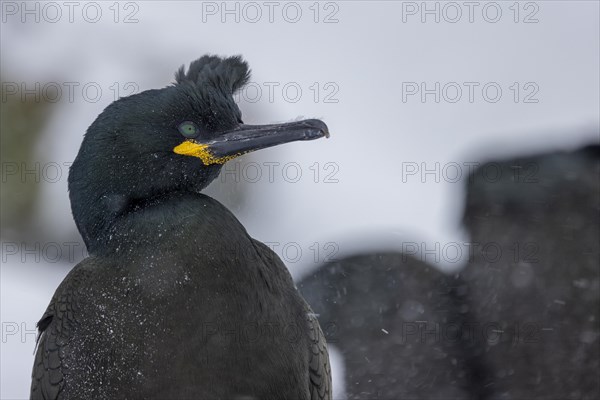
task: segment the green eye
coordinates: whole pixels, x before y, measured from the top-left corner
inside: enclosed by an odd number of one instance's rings
[[[196,137],[198,133],[198,129],[196,125],[192,122],[188,121],[181,123],[178,128],[179,132],[185,137],[187,138],[191,138]]]

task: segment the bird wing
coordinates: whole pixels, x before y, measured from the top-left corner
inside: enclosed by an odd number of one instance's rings
[[[72,331],[77,324],[77,316],[79,312],[77,297],[79,291],[84,289],[81,283],[87,277],[89,270],[85,267],[89,259],[86,259],[73,268],[57,289],[41,319],[37,324],[38,330],[37,349],[32,374],[32,380],[30,396],[30,400],[59,400],[64,387],[64,379],[65,369],[63,361],[70,350],[70,339],[72,335]]]
[[[312,310],[307,303],[307,321],[309,326],[310,348],[309,368],[310,386],[310,390],[311,400],[329,400],[332,396],[332,382],[329,358],[327,347],[324,335],[316,317]]]
[[[309,387],[311,400],[330,400],[332,396],[332,381],[329,357],[325,338],[315,314],[308,304],[303,299],[309,338]],[[267,246],[259,241],[252,239],[256,249],[259,254],[269,266],[274,266],[285,274],[285,279],[289,281],[293,285],[292,279],[286,266],[276,254]]]

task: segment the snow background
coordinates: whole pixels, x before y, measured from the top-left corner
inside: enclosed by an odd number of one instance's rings
[[[470,23],[466,6],[459,22],[434,21],[434,15],[403,15],[403,9],[422,3],[383,1],[340,1],[319,3],[319,23],[314,22],[313,2],[279,2],[269,23],[268,8],[258,1],[263,17],[253,24],[254,11],[239,3],[239,23],[233,14],[206,15],[207,6],[221,8],[221,2],[180,1],[136,1],[138,23],[114,23],[111,2],[99,2],[103,14],[98,23],[85,22],[78,7],[70,24],[65,6],[59,22],[19,22],[20,15],[6,15],[6,1],[2,3],[1,70],[3,81],[43,82],[97,82],[104,91],[98,102],[88,102],[77,89],[73,101],[61,101],[36,151],[41,162],[70,163],[76,155],[83,134],[95,117],[114,99],[110,87],[117,81],[123,93],[126,82],[135,82],[141,91],[171,84],[174,70],[206,53],[224,55],[243,54],[253,70],[253,81],[262,88],[262,98],[254,103],[251,89],[239,98],[246,123],[264,123],[314,117],[326,121],[332,138],[308,143],[294,143],[244,156],[238,168],[261,166],[262,179],[252,183],[255,169],[237,183],[230,177],[213,182],[208,192],[230,207],[255,238],[273,245],[297,279],[322,262],[327,252],[337,248],[337,257],[363,250],[401,248],[403,242],[423,243],[424,250],[468,240],[459,224],[464,194],[464,179],[456,182],[430,175],[401,177],[405,163],[436,164],[483,162],[490,158],[577,147],[598,139],[599,115],[599,3],[595,1],[536,1],[538,23],[523,23],[525,2],[520,3],[519,23],[513,22],[513,1],[496,3],[503,13],[497,24],[485,21],[481,11],[488,2],[480,2]],[[50,261],[22,253],[8,254],[2,237],[1,298],[2,333],[0,398],[28,398],[36,325],[57,286],[74,263]],[[65,167],[61,180],[44,183],[35,219],[46,242],[64,243],[78,238],[70,213]],[[436,83],[497,82],[504,91],[498,103],[486,102],[477,89],[472,104],[464,91],[460,102],[433,101],[430,94],[424,104],[416,95],[403,102],[402,82],[427,82],[429,89]],[[514,82],[538,84],[537,103],[514,102],[509,88]],[[265,162],[298,163],[303,177],[293,184],[294,170],[284,177],[278,167],[270,183]],[[281,89],[288,82],[296,82],[303,91],[297,102],[287,101]],[[303,15],[297,23],[286,22],[281,9],[298,5]],[[336,103],[324,103],[326,82],[337,86]],[[337,182],[325,183],[325,163],[333,163]],[[461,262],[440,258],[440,269],[460,268]],[[316,103],[310,86],[318,81],[321,93]],[[337,23],[323,23],[324,16],[334,11]],[[120,20],[133,9],[120,4]],[[319,162],[319,180],[314,182],[313,163]],[[265,82],[277,84],[271,100]],[[428,7],[443,10],[444,3],[428,2]],[[333,370],[338,377],[342,367],[338,358]],[[343,388],[336,384],[336,397],[343,396]],[[313,244],[321,249],[315,261]]]

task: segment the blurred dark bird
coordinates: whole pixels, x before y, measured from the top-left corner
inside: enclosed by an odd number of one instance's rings
[[[489,399],[600,399],[600,306],[600,227],[598,220],[600,209],[600,146],[596,143],[577,150],[535,154],[507,160],[494,160],[473,171],[469,177],[463,221],[475,244],[473,254],[461,276],[469,287],[468,303],[475,320],[483,327],[487,326],[498,332],[487,336],[479,335],[475,346],[484,357],[488,366],[482,378],[494,394]],[[497,171],[491,180],[489,170]]]
[[[329,262],[321,266],[313,273],[302,279],[298,286],[300,291],[316,312],[328,343],[338,349],[344,362],[345,391],[348,399],[448,399],[461,400],[486,398],[486,389],[481,381],[486,368],[471,339],[462,335],[473,323],[466,301],[469,289],[457,276],[445,274],[424,262],[399,252],[381,252],[356,255]]]
[[[121,398],[224,399],[331,399],[331,382],[328,355],[324,337],[312,310],[298,293],[284,264],[265,244],[252,239],[232,213],[215,200],[199,192],[217,177],[224,163],[244,153],[292,141],[317,139],[328,135],[327,125],[317,119],[275,125],[253,126],[244,124],[232,95],[250,80],[248,65],[239,57],[204,56],[176,73],[176,84],[159,90],[151,90],[118,100],[106,108],[89,128],[69,174],[69,191],[74,218],[91,256],[76,266],[62,282],[38,324],[40,335],[34,365],[31,392],[31,399],[114,399]]]

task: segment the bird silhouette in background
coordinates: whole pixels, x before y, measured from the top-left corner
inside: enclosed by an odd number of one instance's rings
[[[337,348],[344,363],[345,394],[349,400],[380,399],[397,399],[458,400],[491,399],[482,379],[487,371],[487,367],[472,340],[461,335],[464,326],[472,326],[474,322],[465,304],[469,289],[456,275],[443,273],[423,260],[397,251],[359,253],[325,263],[298,283],[298,288],[317,314],[328,343]]]
[[[119,398],[202,399],[331,399],[331,376],[325,338],[313,312],[295,288],[289,273],[277,255],[261,242],[254,240],[231,212],[215,200],[199,192],[218,176],[224,162],[251,151],[299,140],[312,140],[328,135],[328,128],[322,121],[313,119],[274,125],[245,125],[232,95],[249,81],[249,67],[240,57],[204,56],[176,73],[176,84],[159,90],[150,90],[118,100],[108,106],[90,126],[69,174],[69,192],[74,219],[91,255],[73,268],[56,291],[38,325],[40,335],[32,374],[31,399],[115,399]]]

